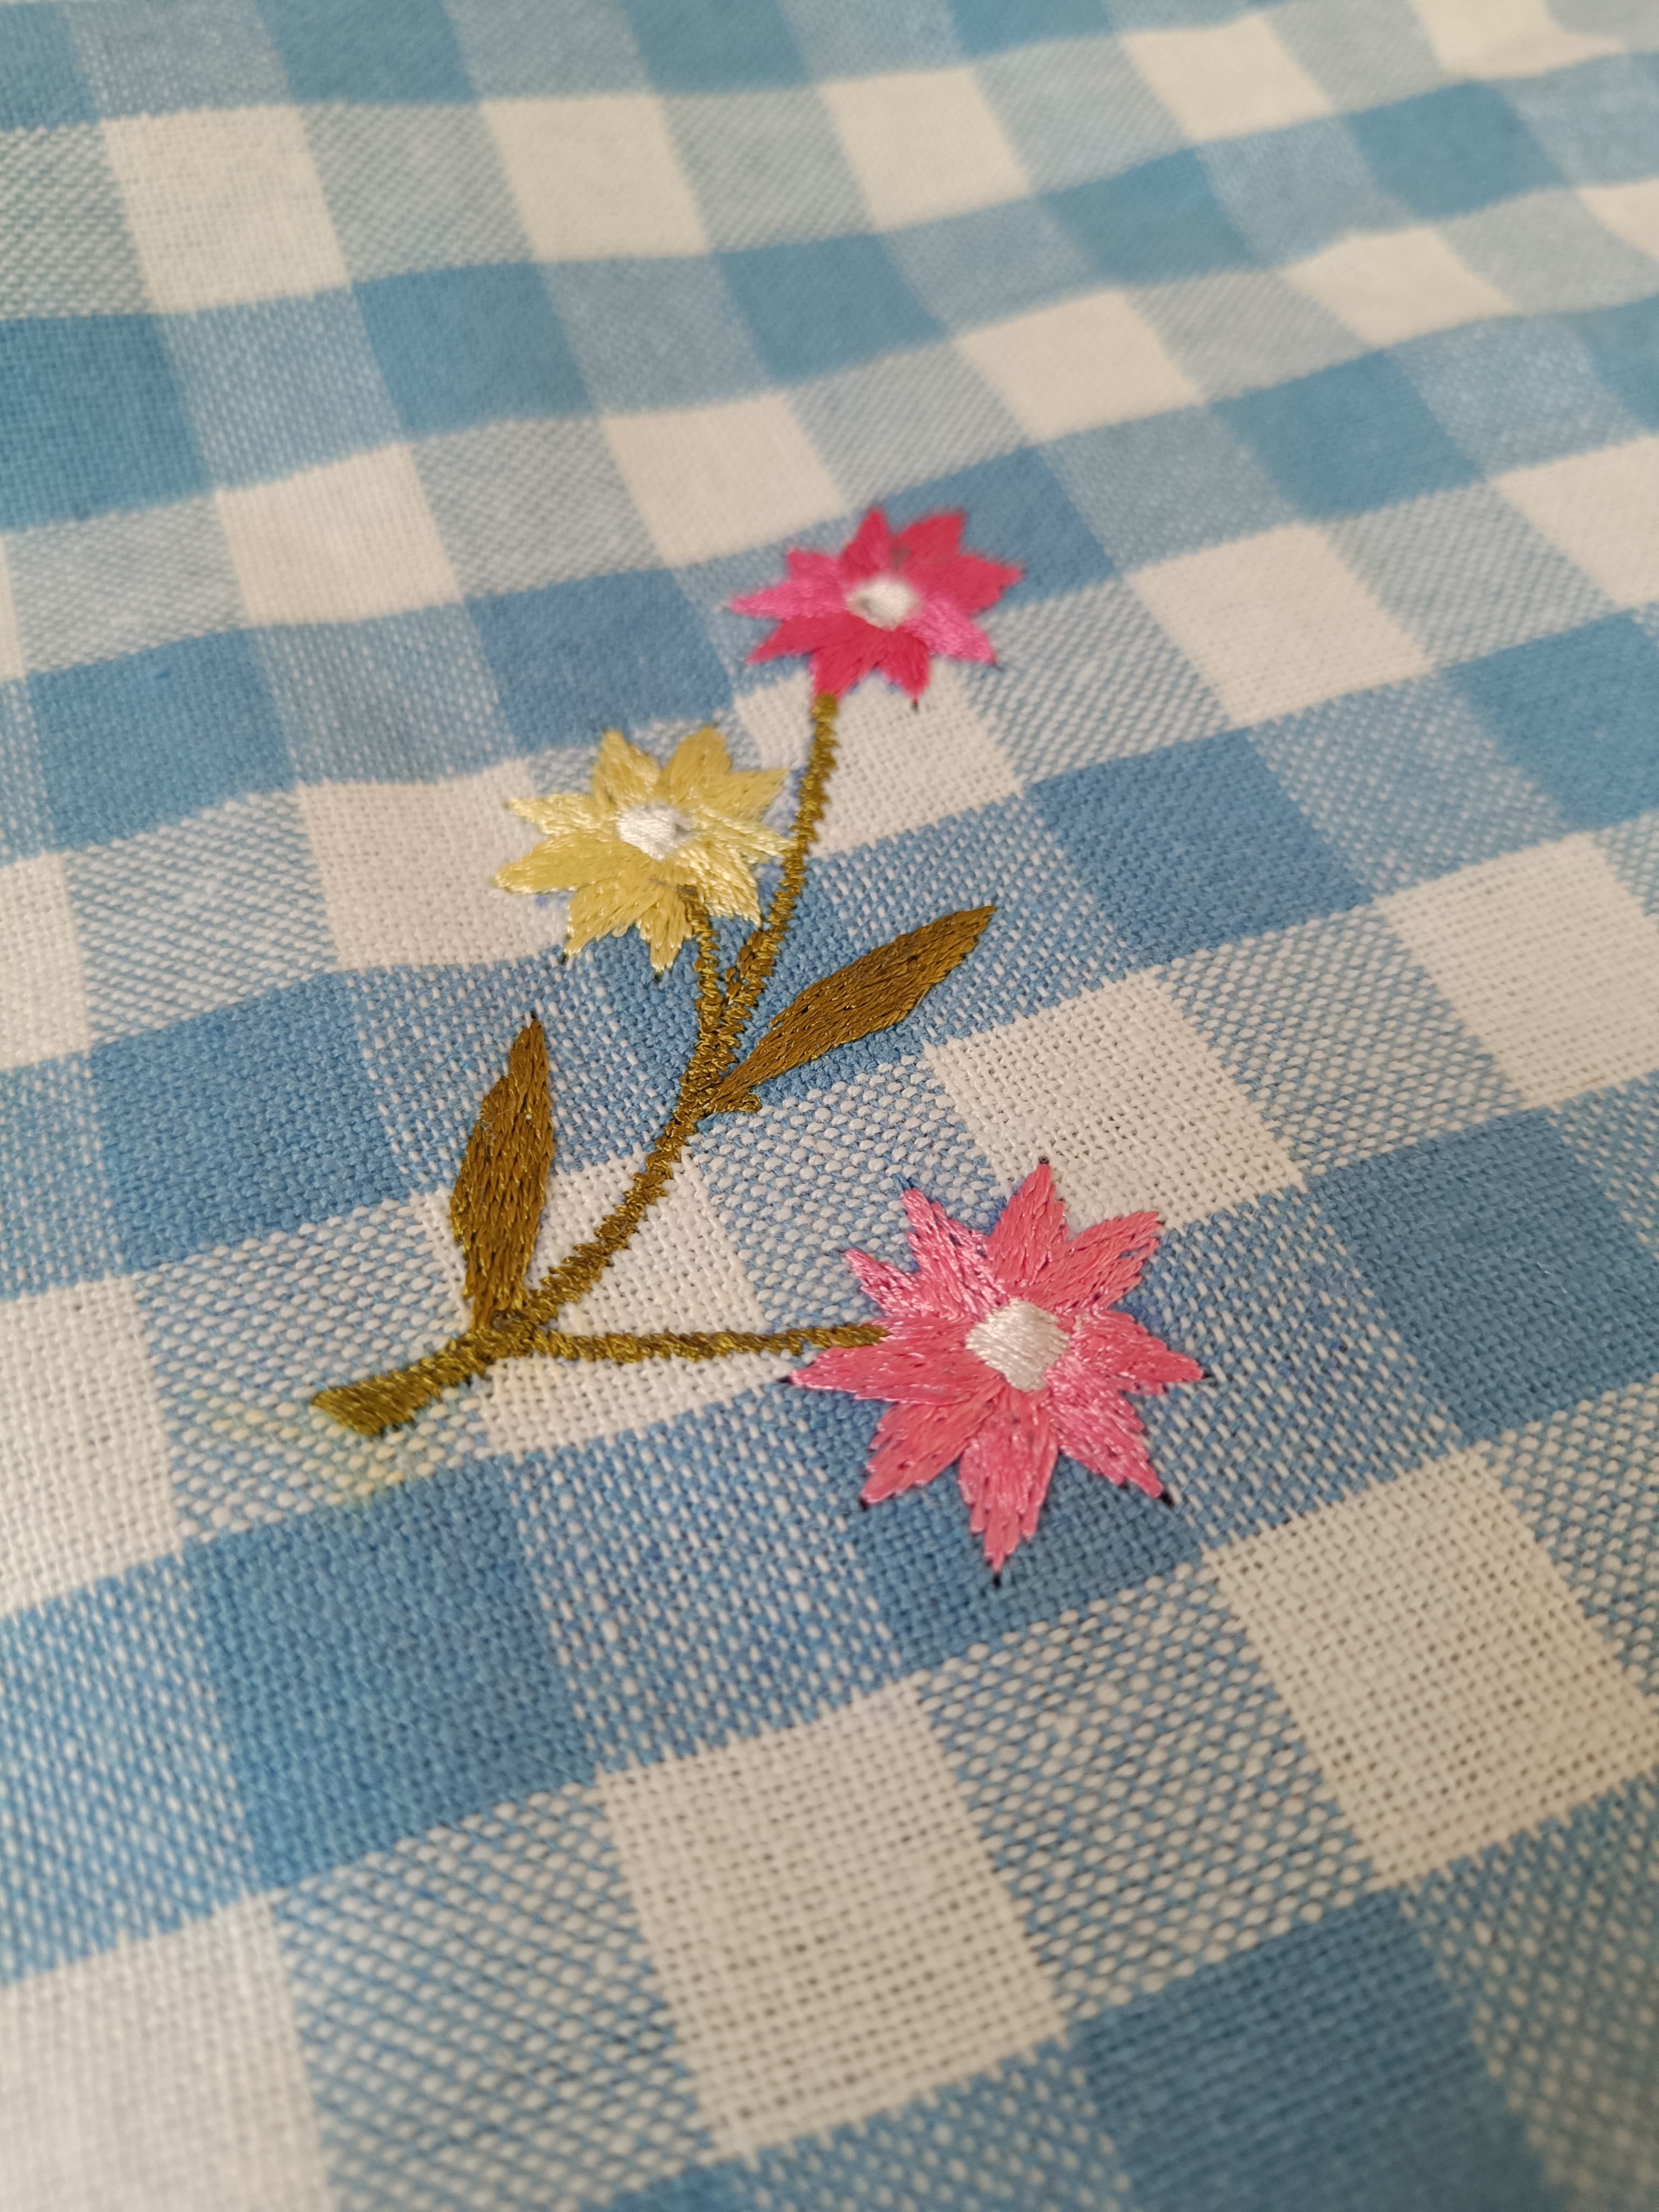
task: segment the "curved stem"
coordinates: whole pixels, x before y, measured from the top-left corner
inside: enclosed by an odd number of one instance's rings
[[[836,763],[839,696],[827,692],[816,696],[811,708],[812,735],[799,792],[795,822],[781,864],[781,875],[764,923],[746,939],[726,981],[726,1008],[722,1031],[725,1056],[717,1073],[722,1073],[736,1053],[744,1029],[770,975],[788,930],[805,878],[807,861],[826,804],[829,781]]]
[[[745,1025],[781,951],[805,880],[808,857],[821,820],[835,760],[838,698],[826,692],[815,698],[812,711],[813,734],[798,795],[795,820],[781,865],[781,875],[765,920],[746,939],[721,988],[713,926],[700,902],[692,903],[698,939],[698,1031],[673,1109],[629,1188],[592,1235],[556,1265],[518,1309],[516,1317],[543,1325],[592,1287],[665,1189],[684,1146],[709,1111],[717,1084],[735,1056]]]
[[[719,1083],[735,1055],[745,1026],[777,960],[805,881],[807,859],[822,817],[835,760],[838,698],[825,692],[812,702],[813,734],[798,795],[795,819],[766,919],[746,939],[722,985],[714,927],[702,904],[687,894],[697,939],[697,1032],[673,1108],[629,1186],[592,1233],[555,1266],[514,1311],[489,1328],[467,1330],[428,1356],[402,1369],[324,1390],[312,1401],[331,1417],[361,1433],[374,1435],[406,1421],[453,1384],[481,1376],[500,1360],[543,1351],[546,1324],[592,1289],[666,1189],[684,1146],[712,1109]],[[627,1358],[725,1356],[708,1352],[635,1352]],[[592,1352],[562,1352],[554,1356],[592,1358]],[[599,1341],[571,1336],[563,1342]]]

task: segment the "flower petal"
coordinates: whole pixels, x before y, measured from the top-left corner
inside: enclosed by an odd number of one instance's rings
[[[729,751],[719,730],[708,724],[688,735],[679,744],[661,773],[657,795],[684,809],[699,795],[699,789],[711,779],[731,771]]]
[[[670,886],[658,885],[636,924],[647,946],[654,971],[660,975],[672,965],[681,946],[692,933],[690,918],[683,898]]]
[[[951,1404],[893,1405],[878,1424],[861,1498],[866,1504],[875,1504],[902,1491],[927,1483],[958,1459],[986,1418],[990,1397],[961,1400]]]
[[[950,599],[967,615],[981,612],[995,604],[1006,590],[1020,579],[1024,572],[1019,567],[997,562],[970,553],[958,553],[950,556],[913,559],[906,568],[906,580],[928,597],[937,594]]]
[[[894,1319],[933,1313],[927,1278],[921,1273],[903,1270],[855,1249],[846,1253],[847,1263],[867,1296],[885,1316]]]
[[[930,671],[930,657],[925,641],[908,627],[885,632],[864,624],[878,641],[877,664],[893,683],[912,698],[919,697],[927,686]]]
[[[867,511],[857,532],[841,553],[837,564],[842,585],[854,584],[893,566],[892,541],[884,510],[877,505]]]
[[[1066,1353],[1049,1373],[1052,1382],[1063,1369],[1086,1371],[1090,1376],[1123,1388],[1159,1395],[1171,1383],[1202,1381],[1204,1370],[1197,1363],[1158,1338],[1127,1313],[1113,1310],[1085,1314],[1073,1331]]]
[[[906,620],[905,629],[915,633],[933,654],[984,663],[994,663],[995,653],[990,639],[952,600],[935,592],[926,596]]]
[[[510,810],[547,836],[561,836],[581,830],[609,833],[611,819],[608,811],[597,805],[588,794],[566,793],[531,799],[516,799],[508,802]]]
[[[691,809],[699,817],[705,813],[723,821],[735,821],[748,824],[756,822],[777,797],[786,779],[783,769],[735,770],[708,778],[690,796]]]
[[[960,1458],[959,1481],[973,1532],[983,1537],[987,1559],[994,1571],[999,1571],[1018,1543],[1034,1534],[1059,1451],[1046,1393],[1016,1392],[1004,1385]]]
[[[708,838],[729,847],[732,851],[760,857],[777,858],[787,848],[787,841],[780,833],[745,815],[729,813],[708,805],[698,804],[693,811],[698,830]]]
[[[966,520],[963,509],[945,510],[916,520],[895,533],[894,542],[905,554],[907,566],[916,562],[952,559],[959,555],[961,534]]]
[[[940,1316],[955,1315],[973,1321],[982,1319],[1003,1300],[988,1258],[985,1237],[952,1218],[941,1206],[915,1188],[904,1191],[902,1201],[909,1225],[908,1235],[912,1254],[927,1284],[930,1310]]]
[[[650,755],[631,745],[619,732],[609,729],[604,733],[592,773],[592,787],[593,798],[614,814],[653,797],[657,793],[659,769],[658,762]]]
[[[761,918],[757,891],[750,867],[729,845],[715,838],[701,836],[690,840],[657,865],[659,878],[695,889],[713,915],[737,916],[756,922]]]
[[[786,550],[786,565],[792,579],[810,580],[821,583],[839,595],[841,587],[837,556],[821,551],[797,548]]]
[[[922,1320],[899,1322],[875,1345],[819,1351],[809,1365],[795,1370],[793,1378],[801,1387],[837,1389],[859,1398],[915,1405],[953,1403],[966,1398],[986,1400],[1005,1387],[992,1369],[965,1348],[961,1324]]]
[[[811,673],[814,690],[841,696],[881,665],[884,643],[890,635],[848,614],[843,617],[832,635],[824,636],[815,643]]]
[[[732,601],[734,612],[756,618],[805,617],[837,612],[844,605],[844,592],[837,563],[832,556],[792,552],[787,556],[791,572],[787,580]]]
[[[1063,1319],[1073,1319],[1086,1305],[1103,1309],[1115,1304],[1133,1287],[1158,1248],[1163,1226],[1156,1213],[1143,1212],[1095,1224],[1067,1240],[1063,1250],[1052,1257],[1042,1273],[1040,1302]]]
[[[621,934],[641,921],[657,892],[643,869],[632,879],[616,878],[582,885],[571,900],[567,925],[565,954],[571,957],[589,941],[608,934]]]
[[[989,1265],[1004,1292],[1010,1297],[1028,1297],[1042,1273],[1063,1254],[1066,1243],[1066,1212],[1054,1188],[1051,1170],[1045,1160],[1031,1171],[1007,1201],[987,1240],[986,1252]]]
[[[630,884],[644,882],[643,857],[608,831],[580,830],[549,838],[500,870],[494,879],[497,887],[509,891],[537,893],[575,889],[586,884],[617,879]]]
[[[1090,1471],[1121,1486],[1132,1485],[1154,1498],[1163,1495],[1163,1487],[1152,1465],[1140,1419],[1126,1397],[1107,1382],[1078,1374],[1060,1377],[1058,1367],[1048,1377],[1048,1395],[1060,1448]]]
[[[753,649],[749,656],[750,662],[790,655],[804,655],[816,651],[845,636],[855,619],[842,605],[827,613],[795,617],[781,621],[773,634]]]

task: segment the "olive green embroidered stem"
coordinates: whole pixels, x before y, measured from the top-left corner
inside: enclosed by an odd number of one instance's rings
[[[812,736],[799,793],[795,821],[781,865],[781,874],[764,923],[747,938],[726,979],[726,1012],[721,1039],[725,1053],[714,1073],[721,1073],[736,1053],[744,1030],[775,964],[805,883],[808,858],[824,811],[830,779],[836,763],[838,696],[823,692],[814,699],[811,710]]]
[[[701,902],[687,893],[697,939],[697,1033],[673,1109],[625,1193],[593,1232],[555,1267],[515,1310],[489,1328],[473,1328],[433,1353],[401,1369],[323,1390],[313,1401],[320,1410],[356,1431],[372,1436],[408,1420],[449,1387],[481,1376],[500,1360],[535,1352],[545,1325],[594,1285],[665,1190],[686,1143],[715,1107],[720,1081],[738,1050],[744,1028],[776,962],[798,902],[835,762],[837,698],[823,693],[812,703],[813,735],[798,796],[796,816],[768,915],[747,939],[722,984],[714,927]],[[629,1356],[715,1356],[705,1353]]]
[[[746,1332],[650,1333],[612,1332],[592,1335],[547,1331],[536,1339],[534,1351],[556,1358],[623,1364],[653,1359],[711,1360],[741,1354],[799,1354],[809,1348],[864,1346],[878,1341],[888,1333],[880,1323],[847,1323],[823,1326],[810,1325],[764,1334]]]
[[[611,1332],[591,1335],[547,1330],[516,1322],[490,1329],[470,1331],[410,1366],[318,1393],[313,1403],[346,1427],[371,1437],[407,1421],[448,1388],[481,1376],[502,1358],[537,1355],[592,1363],[629,1364],[650,1359],[708,1360],[741,1354],[799,1354],[805,1349],[868,1345],[879,1340],[887,1332],[876,1323],[811,1325],[767,1334],[726,1331],[688,1334]]]

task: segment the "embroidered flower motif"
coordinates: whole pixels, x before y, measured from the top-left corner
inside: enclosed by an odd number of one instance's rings
[[[1115,1483],[1163,1495],[1128,1392],[1161,1394],[1170,1383],[1200,1380],[1201,1369],[1113,1307],[1135,1285],[1160,1239],[1158,1216],[1140,1212],[1072,1234],[1046,1163],[1024,1181],[987,1237],[967,1228],[918,1191],[904,1194],[916,1272],[908,1273],[855,1250],[847,1255],[852,1270],[889,1323],[885,1338],[871,1346],[823,1351],[791,1378],[796,1384],[891,1401],[878,1426],[862,1498],[870,1504],[929,1481],[955,1462],[962,1492],[994,1571],[1035,1531],[1059,1451]]]
[[[712,915],[761,921],[753,863],[782,855],[786,841],[759,819],[782,785],[782,770],[734,771],[719,732],[707,726],[685,738],[666,765],[629,744],[617,731],[605,732],[588,793],[512,801],[514,811],[546,833],[544,842],[500,871],[494,880],[503,890],[527,893],[572,890],[565,949],[568,956],[599,936],[639,928],[658,974],[666,970],[695,926],[685,893],[693,893]]]
[[[991,641],[970,617],[991,606],[1024,571],[961,550],[962,514],[955,511],[922,518],[894,534],[879,507],[869,510],[854,537],[838,556],[791,549],[787,581],[732,602],[737,613],[778,619],[778,627],[750,656],[751,662],[811,653],[814,690],[840,696],[872,672],[880,671],[914,699],[926,689],[933,655],[991,663],[995,658]]]

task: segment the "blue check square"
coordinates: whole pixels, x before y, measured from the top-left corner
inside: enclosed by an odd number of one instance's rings
[[[1553,799],[1567,823],[1577,828],[1602,827],[1659,805],[1659,644],[1631,617],[1623,616],[1515,647],[1453,671],[1452,678],[1511,761]]]
[[[0,1622],[0,1980],[46,1971],[76,1957],[169,1929],[229,1903],[252,1886],[254,1873],[189,1584],[177,1561],[160,1560]]]
[[[842,368],[899,348],[924,343],[940,335],[939,326],[901,276],[881,241],[867,234],[769,246],[721,256],[720,266],[768,368],[781,380],[795,380]]]
[[[358,285],[356,296],[376,361],[404,422],[412,435],[425,436],[495,419],[581,413],[587,406],[586,390],[539,270],[531,264],[507,263],[396,276]]]
[[[1362,904],[1366,893],[1284,793],[1244,736],[1231,732],[1082,769],[1036,786],[1030,795],[1053,836],[1111,925],[1142,965]]]
[[[1139,2212],[1547,2212],[1556,2203],[1522,2131],[1469,2040],[1466,2016],[1445,1991],[1395,1899],[1375,1896],[1101,2016],[1079,2038],[1103,2123],[1129,2174]]]
[[[673,94],[725,94],[738,89],[799,82],[805,74],[802,56],[779,0],[622,0],[653,85],[661,92]]]
[[[79,67],[64,11],[49,4],[23,4],[6,7],[0,13],[0,130],[43,128],[93,121],[95,111]]]
[[[162,1029],[115,1039],[94,1050],[92,1066],[118,1232],[130,1265],[143,1268],[274,1229],[290,1229],[404,1193],[368,1081],[343,981],[331,974]]]
[[[302,102],[466,101],[474,96],[456,35],[441,0],[259,0],[261,14],[280,53],[293,96]]]
[[[658,718],[706,719],[730,700],[730,681],[693,609],[670,574],[635,571],[477,601],[471,610],[511,726],[527,748],[593,744],[606,726],[635,729]]]
[[[1543,1115],[1525,1113],[1342,1167],[1316,1185],[1319,1204],[1358,1262],[1407,1349],[1434,1381],[1466,1434],[1486,1437],[1652,1374],[1659,1337],[1659,1264],[1638,1245],[1613,1206]]]
[[[145,315],[111,315],[56,320],[0,321],[0,385],[7,409],[7,466],[0,474],[0,528],[13,528],[174,500],[205,488],[204,471],[157,323]],[[29,10],[7,8],[0,15],[0,32],[9,20]]]
[[[522,1558],[499,1473],[487,1462],[385,1493],[368,1506],[323,1510],[194,1548],[190,1563],[211,1673],[263,1880],[283,1885],[506,1800],[587,1778],[590,1770]]]
[[[276,707],[247,635],[228,633],[35,677],[31,684],[44,779],[58,839],[66,846],[102,843],[154,828],[232,798],[284,787],[293,776]]]
[[[1503,93],[1490,84],[1461,83],[1354,114],[1348,124],[1379,183],[1421,218],[1436,221],[1482,209],[1500,199],[1562,183],[1554,164]]]
[[[1188,149],[1151,161],[1121,175],[1085,183],[1051,195],[1048,204],[1104,277],[1117,283],[1158,283],[1248,265],[1253,258],[1249,248],[1217,198],[1211,179],[1196,154]]]
[[[106,1180],[95,1089],[88,1057],[79,1054],[0,1072],[0,1297],[16,1297],[115,1272],[121,1256]]]
[[[1304,514],[1320,518],[1356,514],[1475,480],[1477,472],[1401,369],[1387,356],[1376,354],[1218,405],[1216,411]]]

